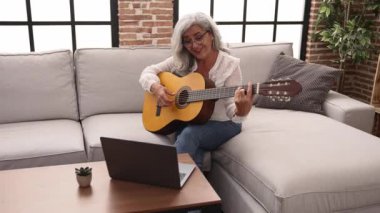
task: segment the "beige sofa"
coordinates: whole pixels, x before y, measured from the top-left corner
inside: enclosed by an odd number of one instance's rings
[[[223,200],[223,212],[380,212],[380,139],[369,134],[373,124],[374,111],[373,107],[338,93],[330,91],[323,105],[326,115],[290,110],[278,110],[254,107],[244,124],[242,133],[235,137],[204,159],[209,171],[209,180]],[[160,61],[171,55],[168,48],[147,48],[79,49],[74,54],[66,50],[50,52],[26,54],[0,54],[0,169],[7,169],[104,160],[99,138],[104,136],[167,144],[171,144],[173,137],[152,134],[143,128],[141,117],[141,111],[143,100],[143,92],[138,83],[140,72],[146,66]],[[292,56],[292,47],[290,43],[274,43],[270,44],[239,44],[231,45],[231,53],[240,58],[244,81],[252,80],[258,83],[267,80],[272,64],[280,51]]]

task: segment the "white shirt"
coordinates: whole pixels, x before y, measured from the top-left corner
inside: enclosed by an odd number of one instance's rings
[[[209,79],[213,81],[216,87],[225,87],[240,86],[242,83],[242,73],[240,67],[240,59],[234,57],[223,51],[219,51],[217,59],[214,65],[209,72]],[[174,72],[176,68],[174,62],[173,57],[171,57],[157,64],[146,67],[142,72],[139,81],[142,86],[144,90],[150,92],[150,89],[153,83],[160,82],[157,74],[164,71],[169,71]],[[247,117],[233,116],[236,108],[233,97],[230,98],[220,99],[215,102],[215,108],[210,120],[222,121],[231,120],[236,123],[240,123]],[[197,65],[195,64],[191,71],[192,72],[197,69]]]

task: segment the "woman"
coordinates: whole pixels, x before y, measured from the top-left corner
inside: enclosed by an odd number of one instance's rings
[[[145,90],[154,94],[157,98],[159,106],[164,107],[172,105],[173,101],[170,97],[173,93],[160,84],[157,74],[163,71],[170,71],[178,75],[183,76],[192,72],[197,72],[214,82],[216,87],[231,86],[237,86],[242,84],[242,76],[238,59],[228,54],[221,41],[221,37],[216,24],[211,17],[203,13],[193,13],[185,16],[179,20],[174,29],[172,40],[172,44],[173,56],[160,63],[149,66],[144,69],[140,77],[140,83]],[[215,108],[210,120],[206,123],[201,125],[189,124],[176,132],[176,140],[175,144],[178,153],[189,153],[200,168],[202,168],[203,155],[204,151],[214,150],[234,136],[240,133],[241,129],[241,123],[248,114],[252,106],[253,97],[252,95],[251,82],[246,91],[240,87],[236,90],[233,98],[221,99],[215,102]]]

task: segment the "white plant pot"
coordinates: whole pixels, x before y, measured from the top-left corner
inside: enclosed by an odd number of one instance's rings
[[[82,176],[76,175],[77,181],[80,187],[89,187],[91,183],[92,178],[92,174],[86,176]]]

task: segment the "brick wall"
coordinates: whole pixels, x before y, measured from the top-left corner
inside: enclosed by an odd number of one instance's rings
[[[369,103],[371,98],[374,75],[375,75],[378,57],[378,56],[374,54],[371,59],[366,62],[359,65],[349,65],[345,67],[346,73],[345,79],[344,88],[342,92],[349,96],[367,103]],[[323,43],[319,42],[315,42],[311,40],[311,35],[313,31],[315,22],[320,4],[322,0],[312,0],[311,9],[309,29],[309,36],[308,36],[306,60],[309,62],[324,64],[331,66],[338,67],[338,65],[332,63],[329,61],[338,57],[330,51]],[[380,17],[372,17],[375,22],[374,30],[380,33]],[[380,49],[380,36],[376,36],[378,37],[373,42],[375,48]]]
[[[173,27],[173,5],[172,0],[119,0],[119,47],[139,45],[169,45]]]

